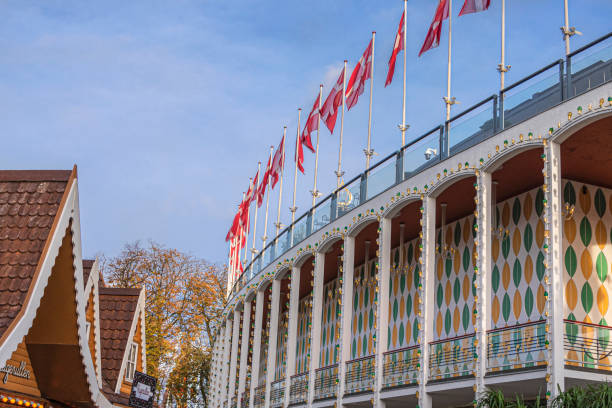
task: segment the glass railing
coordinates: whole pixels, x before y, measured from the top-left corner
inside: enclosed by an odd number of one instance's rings
[[[587,323],[570,320],[564,320],[565,325],[564,336],[564,344],[566,365],[573,367],[599,370],[612,371],[612,327],[605,325]]]
[[[274,408],[280,407],[283,405],[284,401],[285,381],[282,379],[271,383],[270,398],[270,406]]]
[[[487,372],[497,372],[501,371],[534,367],[546,364],[546,337],[545,328],[546,322],[543,320],[487,331]]]
[[[264,406],[265,402],[265,394],[266,386],[267,385],[263,384],[255,388],[254,391],[253,406],[257,408],[262,407]]]
[[[474,342],[475,338],[474,334],[467,335],[431,342],[429,345],[429,374],[430,380],[438,380],[473,375],[474,369],[474,362],[476,359],[476,350]]]
[[[384,353],[383,382],[383,388],[390,388],[417,384],[418,374],[420,370],[420,362],[419,364],[420,353],[418,345],[410,347],[389,351]]]
[[[305,403],[308,398],[308,373],[302,373],[292,376],[290,379],[290,405],[299,404]]]
[[[346,362],[345,385],[345,394],[349,394],[365,392],[371,392],[374,384],[375,364],[375,360],[374,356],[370,356]]]
[[[250,386],[248,383],[245,390],[242,394],[241,401],[241,408],[248,408],[250,403]]]
[[[272,240],[264,252],[254,259],[254,268],[245,268],[245,273],[233,286],[230,297],[239,292],[247,282],[291,248],[328,224],[401,181],[408,179],[434,164],[490,137],[497,133],[537,115],[569,98],[594,88],[612,79],[612,32],[572,53],[565,58],[556,61],[507,87],[495,96],[491,96],[455,116],[449,121],[423,134],[364,173],[355,177],[335,191],[314,208],[309,210],[293,224],[282,232],[277,241]]]
[[[315,400],[320,399],[326,399],[336,397],[338,386],[338,363],[330,366],[320,368],[315,371],[314,398]]]

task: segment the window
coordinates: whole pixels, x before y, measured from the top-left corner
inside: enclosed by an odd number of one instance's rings
[[[129,346],[128,358],[127,360],[125,378],[126,380],[132,382],[136,368],[137,357],[138,349],[138,345],[132,342]]]

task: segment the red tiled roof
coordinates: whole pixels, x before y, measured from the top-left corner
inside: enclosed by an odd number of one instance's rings
[[[90,276],[91,270],[95,261],[93,260],[85,260],[85,259],[82,261],[83,265],[83,281],[84,287],[86,287],[89,276]]]
[[[113,391],[116,386],[118,377],[135,313],[141,289],[115,288],[107,288],[103,287],[99,288],[100,314],[101,366],[103,380],[110,385]]]
[[[0,337],[2,337],[19,313],[26,299],[61,202],[72,171],[0,171]]]

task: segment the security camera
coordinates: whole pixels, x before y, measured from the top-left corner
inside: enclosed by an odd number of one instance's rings
[[[424,152],[425,158],[426,160],[430,160],[431,157],[437,155],[437,150],[433,148],[429,148]]]

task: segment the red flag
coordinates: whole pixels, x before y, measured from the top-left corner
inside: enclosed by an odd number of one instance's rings
[[[357,102],[359,97],[364,91],[365,81],[371,78],[372,74],[372,39],[354,69],[349,80],[346,91],[346,102],[347,110],[350,110]]]
[[[345,69],[343,69],[337,81],[324,103],[320,110],[321,119],[326,123],[326,125],[332,134],[333,134],[338,112],[337,108],[342,104],[342,96],[344,85],[344,81]]]
[[[399,52],[404,49],[404,20],[405,14],[403,13],[399,24],[398,31],[396,35],[393,50],[388,64],[389,68],[385,84],[385,87],[389,85],[392,81],[394,74],[396,59]]]
[[[303,148],[302,146],[301,137],[298,136],[296,140],[296,145],[295,158],[294,158],[297,163],[297,166],[300,171],[304,174],[304,170],[303,165],[304,157]]]
[[[490,0],[466,0],[459,14],[461,16],[466,14],[478,12],[487,10],[490,5]]]
[[[429,50],[438,46],[440,40],[442,24],[442,21],[448,18],[449,14],[448,0],[440,0],[438,5],[432,22],[429,29],[425,40],[419,53],[419,57],[425,52]]]
[[[258,170],[255,177],[252,179],[247,190],[244,201],[247,203],[247,207],[252,202],[255,197],[256,191],[258,187],[258,182],[259,170]]]
[[[312,109],[306,121],[306,123],[302,133],[301,142],[310,150],[315,154],[315,149],[312,144],[311,138],[311,134],[314,130],[318,130],[319,109],[320,101],[320,95],[318,95],[315,101]]]
[[[227,234],[226,237],[225,242],[229,241],[235,237],[236,235],[239,224],[240,218],[240,212],[241,211],[237,212],[234,218],[231,226],[230,229]]]
[[[283,169],[284,165],[285,155],[285,151],[284,146],[285,138],[284,135],[275,153],[273,158],[270,172],[271,184],[271,188],[273,189],[278,181]]]
[[[272,154],[270,153],[269,159],[261,182],[258,188],[256,193],[257,207],[261,207],[265,195],[266,189],[270,176]]]

